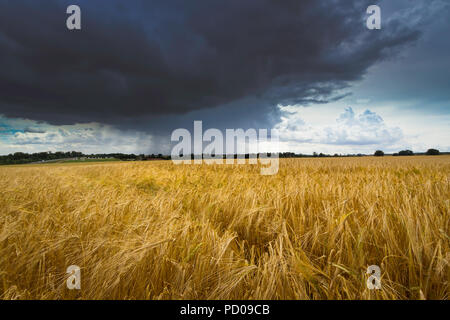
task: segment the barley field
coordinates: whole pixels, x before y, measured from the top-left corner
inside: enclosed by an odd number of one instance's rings
[[[257,165],[175,165],[169,161],[88,163],[6,166],[0,168],[0,299],[449,299],[450,240],[449,235],[450,156],[416,157],[281,159],[279,173],[273,176],[261,176]],[[381,270],[381,290],[369,290],[366,285],[368,265],[378,265]],[[81,269],[81,290],[68,290],[66,268],[77,264]]]

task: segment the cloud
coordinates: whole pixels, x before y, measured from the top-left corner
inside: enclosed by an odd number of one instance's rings
[[[282,120],[276,127],[279,131],[281,140],[287,142],[304,143],[320,145],[328,145],[341,146],[342,151],[346,145],[361,151],[364,149],[370,149],[383,146],[387,147],[392,146],[402,141],[404,136],[402,130],[397,127],[388,127],[381,116],[369,110],[356,114],[351,107],[347,107],[344,112],[339,115],[334,124],[317,126],[307,123],[301,118],[302,110],[293,111],[289,107]],[[282,107],[280,109],[287,109]]]
[[[38,133],[42,134],[47,132],[38,128],[25,128],[24,131],[26,133]]]
[[[119,130],[109,125],[95,123],[91,123],[68,125],[57,125],[21,119],[8,119],[0,116],[0,127],[10,128],[13,123],[15,130],[5,130],[6,134],[4,133],[0,138],[0,154],[5,154],[20,151],[30,152],[51,151],[67,151],[72,150],[81,151],[87,153],[111,153],[115,152],[126,153],[146,153],[152,148],[153,142],[153,137],[148,134],[142,132],[129,130],[125,131]],[[32,128],[28,127],[31,123]]]
[[[134,126],[135,119],[181,114],[228,105],[250,98],[259,99],[272,110],[263,109],[267,115],[279,105],[300,104],[307,105],[335,101],[346,95],[342,92],[352,81],[360,79],[370,66],[392,55],[394,51],[416,40],[420,34],[415,23],[403,24],[394,18],[387,21],[380,32],[372,32],[364,26],[365,9],[372,1],[342,0],[331,1],[315,0],[205,1],[151,1],[129,0],[125,6],[122,1],[114,0],[100,2],[53,0],[42,2],[25,0],[0,2],[0,112],[9,117],[26,118],[60,124],[99,122],[124,126]],[[65,26],[65,8],[70,4],[80,4],[82,11],[82,30],[77,32],[68,31]]]

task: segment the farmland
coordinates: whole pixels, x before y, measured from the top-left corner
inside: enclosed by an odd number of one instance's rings
[[[450,156],[388,157],[281,159],[278,175],[260,176],[260,167],[253,165],[175,165],[170,161],[50,164],[6,166],[0,168],[0,298],[5,299],[449,299],[450,240],[449,235]],[[81,269],[81,290],[69,290],[66,286],[66,267],[77,264]],[[381,290],[369,290],[366,285],[368,265],[378,265],[381,270]]]

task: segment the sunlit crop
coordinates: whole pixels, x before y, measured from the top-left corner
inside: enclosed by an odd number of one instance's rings
[[[422,157],[281,159],[278,175],[262,176],[257,165],[175,165],[169,161],[127,162],[79,164],[58,164],[0,167],[0,298],[7,299],[449,299],[449,247],[450,156]],[[69,290],[66,285],[66,267],[77,264],[81,269],[81,290]],[[366,285],[368,265],[381,266],[381,290],[369,290]]]

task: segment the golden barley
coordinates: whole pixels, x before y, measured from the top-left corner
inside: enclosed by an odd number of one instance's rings
[[[450,236],[449,232],[450,156],[418,157],[299,159],[281,159],[278,175],[262,177],[255,165],[174,165],[171,161],[7,166],[0,167],[0,298],[5,299],[449,299]],[[373,264],[381,266],[382,290],[368,290],[366,268]],[[81,290],[68,290],[66,268],[71,265],[81,266]]]

